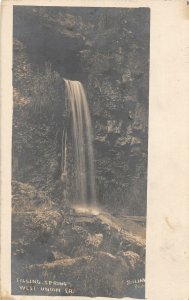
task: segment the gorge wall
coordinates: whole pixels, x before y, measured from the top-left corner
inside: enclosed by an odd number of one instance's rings
[[[13,49],[14,57],[13,76],[14,98],[13,133],[13,179],[25,183],[29,183],[50,197],[55,205],[61,203],[63,198],[66,206],[68,195],[60,179],[61,143],[61,133],[64,125],[68,120],[69,113],[65,103],[65,89],[63,77],[73,80],[78,80],[82,82],[87,92],[92,120],[94,135],[94,152],[96,168],[97,196],[100,205],[111,211],[122,211],[131,215],[146,215],[146,207],[148,124],[149,46],[149,11],[143,8],[133,9],[64,8],[28,7],[14,7],[14,45]],[[72,180],[67,190],[72,191]]]

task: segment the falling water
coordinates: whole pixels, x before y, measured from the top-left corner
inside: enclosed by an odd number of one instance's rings
[[[96,203],[95,171],[94,163],[93,142],[93,137],[91,120],[90,113],[86,96],[84,88],[81,82],[77,81],[65,80],[66,88],[67,93],[70,104],[72,116],[73,139],[74,149],[74,157],[76,184],[76,190],[77,204],[85,206],[94,206]],[[66,160],[66,151],[64,151],[64,159]],[[64,163],[64,168],[66,165],[66,161]],[[66,142],[65,144],[65,150],[66,148]]]

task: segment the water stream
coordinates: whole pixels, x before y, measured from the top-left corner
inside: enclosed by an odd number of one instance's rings
[[[96,206],[96,195],[95,172],[94,158],[93,143],[93,133],[90,113],[87,99],[85,91],[83,86],[81,82],[64,79],[68,98],[70,105],[72,122],[73,142],[74,159],[75,175],[75,193],[77,200],[77,205],[86,206]],[[64,131],[64,161],[63,165],[64,167],[63,171],[66,175],[66,169],[67,165],[66,158],[67,160],[66,151],[66,134]]]

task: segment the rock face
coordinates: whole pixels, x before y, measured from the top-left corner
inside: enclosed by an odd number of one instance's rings
[[[14,124],[13,128],[15,163],[19,164],[19,174],[15,175],[16,179],[43,182],[44,185],[54,179],[59,180],[60,153],[62,128],[68,115],[65,106],[65,98],[63,77],[82,81],[87,91],[94,130],[94,141],[97,177],[98,197],[100,204],[110,207],[125,208],[129,214],[145,215],[146,211],[147,146],[148,124],[148,102],[149,34],[149,10],[144,8],[134,9],[100,9],[88,8],[84,9],[64,8],[29,8],[14,7],[14,83],[15,97]]]
[[[145,8],[132,9],[33,7],[14,6],[13,86],[14,90],[13,134],[12,203],[13,212],[12,225],[12,250],[13,278],[38,278],[43,282],[48,278],[59,281],[66,277],[67,287],[75,289],[75,295],[120,297],[131,296],[144,297],[144,288],[139,286],[136,291],[130,281],[144,277],[145,239],[144,222],[139,218],[146,215],[148,124],[149,36],[149,10]],[[71,136],[70,111],[65,92],[64,78],[81,81],[86,89],[93,126],[97,193],[98,202],[101,212],[96,215],[78,213],[70,207],[74,182],[72,172],[73,164]],[[62,133],[66,125],[70,138],[67,143],[69,180],[61,180]],[[139,216],[138,220],[123,218],[126,214],[132,216]],[[17,293],[16,281],[13,282],[13,290]],[[65,291],[61,290],[61,295],[65,295]],[[40,290],[39,294],[45,292]]]
[[[129,294],[130,288],[126,281],[137,278],[144,278],[145,242],[143,238],[129,233],[129,222],[124,222],[120,223],[117,218],[111,216],[109,213],[101,212],[95,215],[88,213],[83,214],[76,211],[71,211],[57,210],[56,208],[40,206],[37,211],[35,202],[31,203],[30,212],[26,212],[27,203],[23,203],[21,198],[19,200],[14,197],[13,202],[14,207],[13,218],[13,235],[14,239],[12,245],[13,293],[18,293],[19,289],[16,283],[16,279],[21,278],[26,278],[30,279],[37,278],[42,284],[47,280],[52,280],[57,282],[66,281],[66,286],[74,290],[74,295],[97,296],[122,297]],[[27,185],[15,182],[14,186],[18,185],[24,192],[24,197],[27,201],[35,191]],[[42,292],[39,288],[34,293],[44,294],[42,289]],[[19,201],[22,205],[22,210],[17,209]],[[65,295],[65,290],[61,289],[60,295]],[[143,289],[140,285],[138,290],[143,291]],[[26,291],[19,291],[22,295]]]

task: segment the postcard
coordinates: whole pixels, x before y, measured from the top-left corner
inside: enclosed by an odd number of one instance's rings
[[[188,154],[188,131],[187,122],[189,105],[187,99],[188,86],[187,67],[189,60],[188,34],[187,30],[189,5],[176,1],[97,1],[5,1],[2,5],[2,68],[2,129],[1,142],[2,146],[1,179],[2,192],[1,211],[1,271],[2,299],[54,299],[58,297],[68,297],[72,299],[86,299],[99,297],[103,299],[154,299],[186,300],[189,295],[186,283],[189,278],[189,271],[187,267],[189,242],[186,235],[189,230],[187,194]]]

